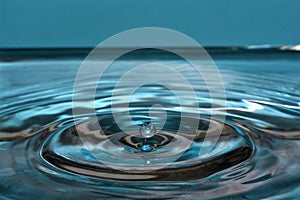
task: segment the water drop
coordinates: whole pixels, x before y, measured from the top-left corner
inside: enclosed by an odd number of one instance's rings
[[[148,139],[153,137],[156,132],[156,128],[154,124],[150,122],[151,123],[145,123],[141,126],[139,131],[142,136],[143,137],[144,137],[143,143],[140,146],[140,150],[143,152],[149,152],[155,150],[154,146]]]
[[[156,132],[156,128],[154,124],[152,123],[144,123],[140,129],[139,131],[142,136],[146,138],[150,138],[150,137],[154,136],[154,135]]]

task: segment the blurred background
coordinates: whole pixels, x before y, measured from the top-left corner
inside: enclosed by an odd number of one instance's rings
[[[285,45],[295,45],[300,43],[300,0],[249,0],[245,1],[237,0],[184,0],[179,1],[173,0],[50,0],[46,1],[36,0],[25,1],[21,0],[0,0],[0,48],[12,48],[85,47],[94,47],[100,42],[113,35],[132,28],[153,26],[173,29],[181,32],[195,39],[203,46],[234,46],[257,45],[270,45],[274,46]]]

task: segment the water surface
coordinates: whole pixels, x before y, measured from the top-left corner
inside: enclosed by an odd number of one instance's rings
[[[257,50],[233,49],[210,49],[209,52],[221,73],[226,93],[226,105],[216,103],[213,105],[204,80],[187,67],[187,63],[179,57],[155,50],[142,50],[120,58],[111,67],[102,78],[102,82],[97,87],[95,105],[96,117],[89,113],[82,115],[74,116],[72,110],[72,98],[73,86],[76,74],[88,50],[33,50],[21,51],[11,50],[1,51],[0,76],[1,101],[0,108],[0,151],[1,155],[0,170],[0,193],[2,199],[43,198],[71,199],[80,198],[175,199],[289,199],[296,198],[300,191],[299,153],[300,141],[300,54],[294,51],[271,49],[261,49]],[[177,89],[181,91],[186,101],[180,105],[175,95],[169,89],[158,84],[145,85],[136,90],[130,100],[130,115],[123,118],[127,133],[121,130],[112,116],[112,101],[115,108],[114,112],[124,113],[124,99],[128,85],[124,85],[119,96],[112,96],[116,81],[133,66],[150,61],[167,65],[182,71],[189,77],[194,88],[199,104],[199,110],[189,110],[189,96],[185,96],[185,88],[175,84]],[[222,124],[223,129],[212,151],[207,154],[199,153],[201,148],[211,145],[214,133]],[[79,109],[84,108],[87,103],[84,95],[94,83],[90,82],[88,74],[79,94],[82,99]],[[145,137],[140,133],[148,123],[155,123],[155,134]],[[88,135],[90,148],[83,144],[80,134]],[[189,121],[199,120],[197,130],[191,129]],[[179,132],[178,125],[181,121],[185,122]],[[154,107],[149,115],[149,109],[156,104],[162,107]],[[219,120],[221,115],[227,116],[223,121]],[[163,111],[166,115],[164,119],[160,115]],[[96,123],[101,125],[101,130],[97,129]],[[204,137],[211,135],[211,140]],[[126,123],[132,120],[135,124]],[[143,77],[142,73],[137,78]]]

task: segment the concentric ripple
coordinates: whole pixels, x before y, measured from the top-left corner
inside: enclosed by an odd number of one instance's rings
[[[243,161],[249,157],[253,151],[251,139],[247,135],[247,133],[239,132],[232,127],[226,126],[213,150],[207,154],[199,154],[199,149],[203,146],[210,146],[211,140],[204,140],[204,136],[211,133],[220,122],[213,122],[214,125],[208,128],[206,119],[202,119],[199,130],[188,130],[183,133],[177,133],[176,130],[180,117],[176,116],[172,116],[168,119],[169,123],[166,128],[161,131],[147,141],[148,145],[153,145],[154,151],[141,152],[140,147],[144,143],[144,138],[139,134],[139,130],[135,130],[128,127],[131,133],[129,134],[115,129],[116,125],[111,116],[100,118],[100,125],[105,128],[102,138],[97,135],[91,130],[92,122],[83,122],[77,130],[83,131],[84,134],[91,135],[90,139],[91,143],[87,146],[82,143],[80,138],[73,126],[61,130],[50,137],[43,146],[41,150],[42,158],[46,160],[48,163],[65,170],[90,176],[109,179],[130,180],[135,181],[139,180],[174,181],[192,180],[205,177],[211,174],[234,165]],[[171,158],[176,157],[178,153],[181,154],[174,162]],[[168,163],[168,166],[160,169],[160,165]],[[188,140],[193,139],[191,147]],[[118,167],[116,171],[109,166]],[[155,170],[158,166],[159,170]],[[124,167],[127,171],[123,171]]]
[[[115,98],[115,112],[124,113],[123,96],[111,97],[114,84],[129,66],[155,60],[169,66],[184,70],[187,63],[171,55],[151,50],[142,51],[121,59],[114,64],[112,71],[108,71],[101,86],[97,90],[95,103],[96,117],[90,113],[74,116],[72,112],[72,89],[76,73],[84,55],[71,56],[67,53],[61,54],[52,53],[53,57],[34,58],[26,54],[25,59],[15,60],[14,55],[4,54],[10,58],[0,64],[1,101],[0,110],[0,151],[2,160],[0,164],[0,199],[45,198],[53,199],[63,197],[67,199],[87,198],[162,199],[293,199],[298,197],[300,185],[300,88],[299,53],[295,52],[273,50],[259,51],[248,50],[240,51],[227,50],[210,51],[222,74],[227,98],[227,106],[211,105],[211,100],[204,81],[192,72],[186,71],[195,87],[200,110],[189,110],[188,102],[180,107],[176,98],[168,89],[157,85],[146,85],[138,89],[130,101],[130,116],[122,118],[126,131],[120,129],[113,117],[111,106],[111,98]],[[88,78],[81,90],[82,101],[78,109],[86,109],[85,92],[89,91],[91,83]],[[213,142],[222,125],[221,134],[211,151],[205,151]],[[195,120],[199,121],[197,129],[191,128],[189,121]],[[157,114],[149,115],[149,108],[154,104],[162,105],[151,110]],[[221,122],[218,116],[226,112],[226,120]],[[177,86],[184,96],[184,88]],[[160,117],[161,112],[166,114],[165,118]],[[126,123],[132,120],[135,124]],[[127,91],[125,86],[121,90]]]

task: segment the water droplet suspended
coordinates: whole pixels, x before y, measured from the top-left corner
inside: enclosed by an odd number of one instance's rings
[[[154,124],[152,123],[144,123],[140,129],[139,131],[142,136],[146,138],[150,138],[150,137],[154,136],[154,135],[156,132],[156,128]]]

